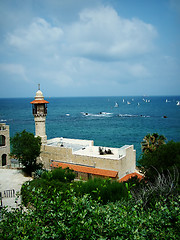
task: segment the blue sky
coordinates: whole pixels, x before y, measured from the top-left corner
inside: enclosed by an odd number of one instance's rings
[[[36,91],[38,83],[42,84],[41,89],[45,96],[53,97],[86,96],[109,96],[140,95],[180,95],[180,0],[174,0],[85,0],[0,0],[0,84],[1,88],[0,97],[33,97]]]

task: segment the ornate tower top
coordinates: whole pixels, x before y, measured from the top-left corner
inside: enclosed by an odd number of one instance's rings
[[[48,101],[44,100],[44,98],[43,94],[40,89],[40,84],[38,84],[38,91],[36,93],[35,100],[30,103],[33,104],[45,104],[50,103]]]

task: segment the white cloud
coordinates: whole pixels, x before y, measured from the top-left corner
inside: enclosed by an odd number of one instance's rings
[[[33,21],[30,25],[30,26],[25,29],[16,29],[13,33],[9,33],[7,37],[7,40],[9,44],[23,51],[29,51],[30,49],[35,50],[38,48],[42,48],[42,47],[51,51],[53,47],[54,49],[54,44],[55,44],[62,38],[63,34],[63,30],[60,28],[51,26],[47,21],[41,18],[37,18],[33,20]]]
[[[127,19],[120,17],[116,11],[111,7],[102,7],[94,9],[86,9],[80,12],[78,21],[64,25],[57,21],[55,25],[42,18],[36,18],[25,28],[18,28],[8,34],[6,39],[9,46],[12,53],[16,62],[23,64],[9,64],[3,66],[4,71],[21,76],[25,80],[30,79],[33,81],[43,82],[44,85],[54,88],[53,94],[58,95],[60,90],[65,94],[69,94],[69,88],[71,94],[76,95],[80,94],[84,95],[88,92],[94,96],[95,92],[100,95],[108,95],[109,89],[113,95],[113,90],[119,94],[119,88],[123,95],[124,87],[128,88],[128,83],[134,84],[138,80],[149,76],[149,72],[148,65],[143,63],[141,56],[150,52],[154,49],[154,45],[153,41],[157,35],[156,29],[150,24],[148,24],[138,19]],[[106,93],[102,90],[106,88]],[[78,92],[82,89],[82,93]]]
[[[57,26],[53,26],[44,19],[40,18],[36,18],[26,29],[17,29],[12,33],[8,34],[7,39],[9,44],[31,55],[30,49],[34,53],[42,51],[42,55],[50,53],[58,53],[66,55],[79,56],[102,61],[112,61],[141,55],[142,54],[150,52],[153,48],[153,40],[157,35],[156,29],[150,24],[144,23],[143,21],[136,19],[127,19],[121,18],[113,8],[109,7],[103,7],[95,9],[87,9],[82,11],[79,15],[79,20],[74,23],[62,27]]]
[[[109,7],[102,7],[97,9],[86,9],[80,13],[80,18],[78,22],[74,23],[68,28],[66,30],[66,39],[68,43],[66,50],[68,50],[73,53],[79,55],[89,58],[101,59],[117,60],[122,58],[126,58],[146,53],[152,50],[153,46],[153,40],[157,35],[156,29],[150,24],[145,23],[140,20],[136,19],[127,19],[121,18],[113,8]]]
[[[0,71],[5,72],[7,74],[9,74],[13,76],[14,75],[17,75],[21,77],[19,78],[25,80],[23,81],[29,82],[29,81],[26,74],[25,68],[20,64],[0,64]],[[13,77],[11,78],[14,79]]]

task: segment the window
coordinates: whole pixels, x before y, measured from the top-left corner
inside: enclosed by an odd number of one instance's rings
[[[0,135],[0,146],[5,146],[5,136],[4,135]]]
[[[37,114],[37,105],[33,104],[32,106],[33,114]]]
[[[6,161],[7,157],[6,153],[5,155],[4,153],[2,156],[2,166],[3,166],[7,165]]]

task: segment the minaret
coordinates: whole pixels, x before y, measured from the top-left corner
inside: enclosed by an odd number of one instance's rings
[[[46,119],[47,111],[47,105],[49,102],[45,100],[44,99],[43,93],[40,90],[40,84],[38,84],[38,91],[36,93],[35,100],[31,102],[32,106],[33,116],[34,114],[35,126],[35,135],[41,137],[42,144],[46,144],[47,143],[47,139],[45,123]]]

